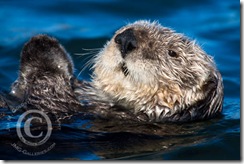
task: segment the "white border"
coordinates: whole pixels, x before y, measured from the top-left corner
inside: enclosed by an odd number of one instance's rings
[[[50,164],[57,163],[55,164],[66,163],[81,163],[83,164],[90,163],[88,164],[93,163],[115,163],[115,161],[92,161],[88,162],[84,161],[76,161],[78,162],[72,161],[61,161],[63,162],[57,161],[52,162],[40,161],[22,161],[24,162],[18,161],[6,161],[0,160],[0,164],[9,164],[26,163],[31,163],[46,164]],[[238,163],[240,162],[228,161],[230,162],[226,161],[210,162],[198,162],[194,161],[190,162],[189,161],[183,162],[176,162],[170,161],[172,162],[162,161],[155,161],[155,163],[165,163],[163,164],[170,163],[168,164],[178,163],[207,163],[212,164],[221,163]],[[146,161],[148,162],[142,161],[133,161],[135,162],[129,161],[126,162],[122,161],[116,161],[119,163],[127,163],[125,164],[132,163],[136,163],[140,162],[147,163],[154,163],[153,161]],[[243,12],[243,2],[244,0],[240,0],[242,6],[240,10],[241,10],[241,27],[244,28],[242,27],[243,17],[244,19]],[[243,142],[241,142],[241,162],[239,163],[244,163],[243,160],[243,149],[242,151],[243,146]],[[242,45],[240,45],[242,51],[244,47],[242,37],[243,39],[243,30],[242,28],[241,31],[241,40]],[[242,80],[243,74],[243,70],[241,70],[241,82]],[[242,60],[241,62],[243,65],[244,56],[242,56]],[[243,104],[243,97],[241,96],[241,101]],[[242,92],[241,95],[242,95],[243,91],[243,87],[240,88],[242,89],[241,92]],[[242,110],[242,118],[244,118],[243,115],[244,115]],[[242,136],[242,129],[241,128],[241,136]],[[243,55],[243,52],[241,51],[241,55]],[[242,128],[242,124],[241,126],[241,127]],[[243,85],[242,83],[241,85]],[[242,121],[240,122],[242,123]],[[242,139],[242,137],[240,138]]]

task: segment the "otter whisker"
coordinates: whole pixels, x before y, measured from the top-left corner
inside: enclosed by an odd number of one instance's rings
[[[92,49],[86,48],[82,48],[82,50],[87,51],[95,51],[93,50],[98,51],[102,50],[100,49],[102,48],[90,48]]]
[[[74,53],[74,55],[80,56],[93,55],[98,53],[101,49],[102,48],[98,48],[88,49],[82,48],[82,50],[87,51],[89,52],[81,53]]]
[[[97,52],[98,51],[94,52],[96,51],[92,52],[82,53],[75,53],[74,55],[80,56],[84,56],[96,54]]]
[[[86,59],[91,58],[89,60],[84,63],[86,64],[84,64],[82,69],[80,71],[78,75],[78,78],[82,72],[89,67],[90,67],[94,64],[94,58],[97,56],[95,55],[93,56],[90,58],[91,57],[87,57],[83,60],[88,60]],[[91,69],[92,68],[90,68],[90,69]]]
[[[89,52],[81,53],[75,53],[75,55],[77,55],[81,57],[84,56],[88,56],[82,60],[85,61],[86,61],[83,67],[79,73],[78,76],[80,76],[80,75],[83,71],[89,67],[91,67],[92,64],[94,64],[94,59],[98,53],[101,49],[102,48],[94,48],[90,49],[86,48],[82,48],[82,50],[87,51]]]

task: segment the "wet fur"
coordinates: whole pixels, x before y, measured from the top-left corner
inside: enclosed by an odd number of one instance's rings
[[[70,57],[62,46],[58,42],[56,39],[49,37],[45,35],[39,35],[34,37],[28,42],[24,46],[22,50],[20,64],[19,77],[12,85],[10,94],[18,98],[21,103],[25,105],[24,107],[26,110],[35,109],[43,111],[47,113],[54,114],[58,117],[64,117],[81,106],[79,102],[76,98],[72,88],[73,80],[74,82],[73,73],[73,65],[72,61]]]
[[[20,103],[24,104],[24,110],[35,109],[40,110],[54,115],[59,118],[79,112],[88,113],[92,115],[106,120],[146,122],[182,122],[206,119],[214,117],[220,114],[222,109],[223,93],[223,89],[222,78],[215,65],[213,59],[204,52],[195,42],[190,40],[182,34],[175,33],[173,30],[166,28],[155,22],[139,21],[121,28],[97,55],[94,61],[94,71],[91,83],[77,80],[73,75],[73,64],[69,55],[56,39],[43,35],[36,36],[26,43],[22,51],[21,56],[19,76],[17,80],[13,83],[10,95]],[[137,42],[136,49],[126,54],[124,58],[118,46],[114,41],[114,37],[128,29],[132,29]],[[0,106],[8,106],[10,101],[6,101],[6,96],[1,95]],[[170,49],[177,53],[177,57],[172,57],[167,54]]]
[[[206,119],[214,117],[222,112],[223,88],[222,78],[214,63],[213,59],[208,55],[193,41],[181,34],[177,33],[170,29],[162,26],[158,22],[138,21],[124,26],[116,32],[113,38],[109,41],[98,55],[94,62],[94,66],[93,83],[94,87],[102,91],[101,97],[107,97],[115,103],[120,105],[132,111],[135,115],[143,113],[147,115],[149,121],[155,122],[164,122],[166,121],[181,122]],[[133,31],[133,37],[129,36],[128,38],[135,38],[136,42],[135,49],[125,55],[115,40],[117,36],[128,30]],[[176,55],[173,57],[168,55],[169,51],[174,51]],[[125,64],[127,68],[125,72]]]

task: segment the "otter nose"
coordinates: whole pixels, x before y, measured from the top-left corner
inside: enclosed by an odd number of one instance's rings
[[[119,45],[121,53],[123,58],[125,58],[128,53],[129,52],[130,52],[136,48],[137,44],[137,42],[132,29],[128,29],[119,34],[115,37],[114,41]]]

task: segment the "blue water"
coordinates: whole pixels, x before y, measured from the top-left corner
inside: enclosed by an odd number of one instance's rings
[[[12,82],[17,78],[19,65],[19,55],[24,43],[36,34],[45,33],[58,38],[73,58],[76,70],[75,75],[79,74],[84,64],[91,56],[86,59],[74,54],[86,52],[83,48],[87,49],[102,48],[116,30],[127,23],[140,19],[157,20],[163,25],[172,28],[178,32],[183,33],[198,42],[207,53],[213,56],[224,80],[224,101],[222,117],[206,121],[183,124],[147,125],[125,125],[121,128],[107,126],[102,129],[92,129],[97,123],[77,117],[72,122],[64,124],[58,129],[53,130],[49,143],[55,143],[55,147],[43,155],[35,156],[25,155],[14,148],[11,144],[20,142],[16,134],[16,122],[19,116],[14,116],[6,109],[0,109],[0,154],[0,159],[72,159],[88,160],[111,159],[123,159],[184,160],[226,160],[240,160],[240,33],[240,2],[236,0],[223,0],[219,1],[207,0],[203,1],[189,0],[157,0],[151,1],[135,0],[109,0],[105,1],[95,0],[72,0],[68,1],[62,0],[46,0],[40,1],[14,0],[8,1],[0,0],[0,88],[8,91]],[[79,79],[89,80],[91,73],[88,68],[79,75]],[[9,112],[9,115],[1,115],[5,112]]]

